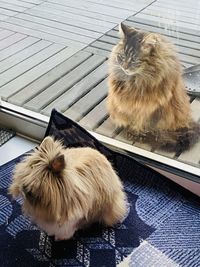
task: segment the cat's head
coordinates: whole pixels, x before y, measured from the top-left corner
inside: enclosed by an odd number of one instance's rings
[[[112,62],[116,66],[120,68],[126,75],[130,76],[135,74],[139,71],[141,67],[144,68],[144,64],[149,65],[147,64],[152,64],[157,57],[160,52],[160,46],[161,42],[160,35],[152,33],[145,32],[140,30],[136,30],[135,28],[127,26],[121,23],[119,26],[120,40],[118,44],[114,48],[112,54]]]
[[[23,198],[23,211],[35,220],[39,218],[48,221],[59,221],[63,213],[62,205],[67,189],[63,178],[66,164],[66,160],[63,153],[64,148],[60,142],[55,140],[51,137],[46,137],[37,149],[29,155],[24,158],[24,160],[17,164],[16,168],[13,174],[14,178],[9,188],[9,192],[14,198],[21,197]]]

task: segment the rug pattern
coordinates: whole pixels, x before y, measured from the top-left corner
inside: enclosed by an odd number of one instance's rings
[[[129,204],[128,213],[123,222],[112,228],[105,228],[96,224],[84,231],[78,231],[72,240],[56,242],[41,231],[21,214],[21,200],[14,201],[6,192],[12,178],[12,173],[16,163],[20,161],[22,156],[0,167],[0,267],[42,266],[52,267],[73,266],[80,267],[84,266],[105,267],[123,266],[144,267],[175,267],[179,266],[190,267],[200,266],[200,199],[154,171],[142,165],[130,157],[123,155],[106,148],[79,126],[55,111],[52,114],[46,135],[53,135],[64,140],[65,145],[69,147],[78,146],[92,146],[105,154],[112,163],[123,181]]]

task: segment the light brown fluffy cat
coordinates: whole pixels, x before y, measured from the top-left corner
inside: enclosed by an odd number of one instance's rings
[[[60,142],[56,141],[50,137],[46,137],[39,148],[17,165],[14,174],[14,178],[8,192],[14,197],[23,196],[23,211],[40,227],[50,235],[55,235],[56,240],[68,239],[72,237],[75,231],[84,225],[94,222],[99,222],[111,226],[123,219],[126,212],[126,198],[119,178],[106,158],[102,154],[95,150],[90,148],[75,148],[65,149]]]
[[[169,41],[159,34],[140,31],[121,24],[120,27],[120,41],[113,49],[110,57],[109,64],[110,75],[109,76],[109,90],[107,102],[108,111],[112,120],[117,126],[127,128],[136,136],[146,136],[148,141],[148,136],[154,136],[157,141],[162,146],[168,146],[169,149],[182,150],[189,148],[191,144],[195,142],[198,136],[199,130],[199,126],[193,122],[191,114],[189,99],[185,89],[182,76],[181,65],[178,59],[173,46]]]

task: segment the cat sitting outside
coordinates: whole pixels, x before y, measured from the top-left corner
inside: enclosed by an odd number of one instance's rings
[[[143,141],[171,151],[175,151],[179,153],[191,147],[198,139],[200,131],[200,126],[194,121],[192,117],[189,99],[186,92],[182,75],[182,68],[174,47],[167,39],[160,35],[155,33],[146,32],[121,24],[119,28],[120,36],[120,41],[113,49],[109,61],[109,89],[107,101],[107,107],[109,115],[116,126],[126,128],[130,138],[137,139],[142,139]]]

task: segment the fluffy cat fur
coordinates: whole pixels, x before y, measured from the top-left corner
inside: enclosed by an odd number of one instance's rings
[[[50,235],[54,235],[56,240],[68,239],[72,237],[77,229],[94,222],[99,222],[111,226],[123,219],[126,212],[126,199],[122,184],[119,178],[106,158],[102,154],[95,150],[90,148],[75,148],[65,149],[59,141],[55,141],[52,137],[46,137],[37,150],[36,150],[17,165],[15,170],[13,180],[9,188],[9,193],[15,198],[19,196],[23,196],[23,212],[27,215],[42,229]]]
[[[132,135],[136,137],[143,136],[143,141],[152,142],[152,137],[158,145],[169,149],[178,151],[187,149],[196,142],[200,132],[199,125],[194,122],[192,118],[189,100],[184,85],[182,75],[181,65],[178,59],[173,46],[169,41],[159,34],[140,31],[122,24],[119,29],[120,33],[120,41],[113,49],[109,61],[109,91],[107,101],[107,108],[111,118],[118,127],[126,127]]]

